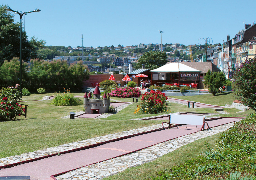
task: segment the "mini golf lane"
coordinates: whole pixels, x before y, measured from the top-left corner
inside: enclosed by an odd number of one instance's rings
[[[0,176],[30,176],[31,180],[45,180],[49,179],[53,175],[60,175],[71,170],[102,161],[137,151],[156,144],[182,136],[199,131],[201,127],[197,126],[187,125],[183,125],[181,126],[172,128],[149,133],[140,135],[117,141],[108,143],[91,148],[70,153],[63,154],[59,156],[55,156],[35,161],[28,163],[21,164],[16,166],[0,170]],[[240,120],[237,118],[221,118],[208,121],[210,127],[212,127]]]

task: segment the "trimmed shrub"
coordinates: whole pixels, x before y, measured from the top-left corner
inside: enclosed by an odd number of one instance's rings
[[[106,90],[110,87],[117,87],[117,83],[115,81],[109,80],[105,80],[99,83],[100,87],[104,90]]]
[[[190,87],[188,86],[184,86],[180,88],[180,92],[183,93],[187,91],[188,90],[190,90]]]
[[[78,98],[74,97],[74,95],[70,93],[70,90],[66,90],[66,92],[65,89],[64,90],[65,92],[63,93],[58,93],[53,100],[52,103],[53,104],[56,106],[74,106],[83,104],[83,102]]]
[[[155,91],[151,90],[150,92],[146,92],[146,93],[142,95],[141,100],[142,100],[141,105],[138,112],[145,114],[154,114],[167,111],[167,97],[164,95],[166,94],[159,91]]]
[[[127,87],[136,87],[137,84],[133,81],[130,81],[127,83]]]
[[[113,97],[127,98],[134,97],[139,97],[141,94],[140,90],[136,88],[126,87],[124,88],[115,88],[117,89],[110,91],[112,92],[108,94],[110,95],[108,96]]]
[[[41,94],[45,93],[45,89],[43,88],[38,88],[37,91],[40,95]]]
[[[30,96],[30,94],[31,94],[27,88],[22,88],[22,96]]]
[[[0,91],[0,121],[5,120],[16,120],[16,116],[18,116],[22,115],[25,111],[22,107],[18,102],[20,99],[20,93],[19,89],[15,88],[2,88]]]
[[[204,83],[208,88],[210,93],[211,93],[215,96],[225,84],[226,82],[226,78],[224,74],[222,73],[224,72],[211,72],[210,70],[205,74],[207,75],[203,78],[205,79]]]

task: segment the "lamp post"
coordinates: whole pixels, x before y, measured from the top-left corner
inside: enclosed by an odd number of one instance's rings
[[[13,10],[8,6],[6,10],[9,11],[13,12],[19,15],[20,17],[20,82],[21,98],[22,96],[22,19],[23,15],[28,15],[26,14],[34,12],[38,12],[42,11],[40,9],[36,9],[32,11],[24,12],[20,11],[19,13],[19,11],[15,11]]]

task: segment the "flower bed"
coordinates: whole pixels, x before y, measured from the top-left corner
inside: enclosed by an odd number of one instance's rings
[[[126,87],[124,88],[116,88],[116,89],[111,91],[111,93],[109,93],[109,96],[112,97],[129,98],[134,97],[139,97],[141,94],[140,90],[136,88]]]

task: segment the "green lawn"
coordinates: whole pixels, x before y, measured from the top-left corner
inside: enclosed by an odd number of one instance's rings
[[[138,114],[134,114],[134,112],[140,102],[131,104],[126,108],[116,114],[104,119],[95,119],[77,118],[72,120],[61,118],[70,114],[69,112],[83,111],[83,105],[75,106],[53,106],[49,100],[41,101],[44,95],[45,96],[55,95],[52,93],[47,94],[33,94],[29,96],[23,96],[23,103],[28,105],[28,118],[21,117],[16,121],[8,121],[0,122],[0,128],[1,132],[0,137],[0,158],[11,156],[46,148],[60,145],[99,136],[120,132],[126,130],[148,126],[155,124],[159,124],[163,121],[151,120],[144,121],[138,120],[130,120],[133,119],[152,116],[153,115]],[[232,104],[234,98],[232,94],[229,94],[216,96],[208,95],[176,97],[205,103],[219,105]],[[162,162],[162,165],[156,165],[163,169],[169,166],[168,161],[175,164],[183,162],[182,158],[176,158],[181,155],[185,160],[186,155],[180,149],[179,151],[175,151],[156,161],[157,162]],[[188,151],[193,155],[200,154],[204,149],[204,141],[209,141],[213,146],[215,139],[219,136],[216,135],[183,147],[185,152]],[[184,112],[191,111],[209,113],[218,113],[208,108],[202,109],[198,108],[192,109],[180,104],[169,103],[168,112]],[[235,109],[224,109],[229,113],[225,116],[245,116],[253,111],[240,112]],[[154,167],[154,161],[152,166],[147,164],[139,168],[135,174],[140,174],[140,173],[144,167],[145,175],[150,171],[156,171],[160,169]],[[122,99],[118,98],[112,98],[112,100],[127,101],[133,102],[131,98]],[[128,175],[123,175],[132,178],[130,174],[134,172],[134,170],[127,170]],[[72,93],[76,96],[83,96],[83,93]],[[197,145],[202,142],[202,145]]]

